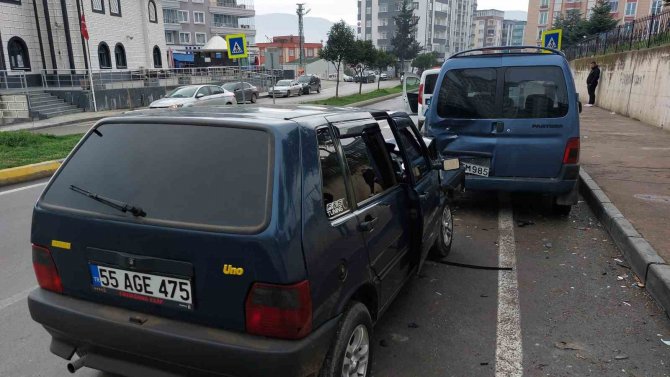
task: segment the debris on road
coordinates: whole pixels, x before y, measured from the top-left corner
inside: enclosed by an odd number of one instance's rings
[[[529,220],[518,220],[517,223],[518,227],[524,227],[532,225],[536,225],[535,224],[533,221]]]
[[[548,242],[544,244],[544,247],[549,249],[550,248],[554,247],[552,246],[554,245],[550,242]]]
[[[571,342],[570,342],[561,341],[554,344],[555,347],[562,350],[583,350],[583,348],[579,345],[575,343]]]
[[[670,346],[670,341],[668,341],[661,339],[662,343],[663,343],[668,346]]]
[[[391,334],[391,339],[396,342],[407,342],[409,339],[409,337],[400,334],[394,333]]]
[[[619,354],[614,357],[615,360],[624,360],[629,358],[629,356],[625,354]]]
[[[622,301],[623,303],[624,304],[630,307],[632,305],[630,303],[626,301]]]

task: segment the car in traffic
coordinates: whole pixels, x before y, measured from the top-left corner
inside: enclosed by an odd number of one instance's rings
[[[375,82],[376,78],[376,76],[374,72],[370,71],[364,71],[354,76],[354,82],[373,83]]]
[[[354,80],[355,79],[351,76],[344,74],[342,78],[343,81],[346,82],[353,82]]]
[[[151,108],[179,108],[179,107],[191,105],[203,99],[217,99],[225,104],[230,105],[235,104],[235,98],[234,94],[217,85],[190,85],[179,87],[166,94],[166,96],[158,100],[152,102],[149,106]]]
[[[294,80],[285,79],[277,82],[273,87],[269,88],[269,96],[289,97],[295,94],[299,96],[303,94],[303,88],[301,84]]]
[[[490,190],[540,193],[550,197],[554,213],[567,214],[578,199],[577,185],[579,176],[580,130],[579,116],[581,109],[569,64],[561,52],[547,48],[518,46],[520,47],[492,47],[465,51],[452,56],[442,66],[427,113],[423,132],[437,140],[438,150],[465,150],[479,152],[481,156],[462,160],[467,174],[465,187],[474,190]],[[421,80],[414,75],[406,74],[403,95],[407,108],[416,112],[419,95],[416,84]]]
[[[303,89],[302,94],[309,94],[313,91],[320,93],[321,91],[321,81],[319,77],[315,75],[305,75],[298,77],[297,81],[301,84]]]
[[[462,184],[464,174],[456,159],[440,159],[405,113],[322,107],[221,107],[151,110],[101,121],[90,129],[49,182],[34,207],[31,238],[33,264],[39,287],[28,295],[29,314],[51,334],[50,352],[69,361],[67,367],[72,373],[84,366],[117,374],[139,375],[312,376],[370,375],[375,324],[410,277],[419,271],[430,252],[439,259],[450,251],[454,227],[449,193]]]
[[[259,92],[257,87],[247,82],[230,82],[222,85],[223,88],[228,91],[234,93],[237,103],[245,103],[247,102],[256,103],[257,99],[259,95]]]
[[[381,81],[385,81],[388,80],[388,74],[386,72],[382,72],[379,76],[379,80]]]

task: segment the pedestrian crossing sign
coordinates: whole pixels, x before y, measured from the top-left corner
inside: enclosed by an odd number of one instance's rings
[[[246,41],[246,36],[243,34],[232,34],[225,37],[227,42],[228,50],[228,57],[231,59],[248,58],[248,53]]]
[[[542,32],[541,39],[542,43],[542,47],[550,48],[557,50],[561,50],[562,46],[562,29],[556,29],[554,30],[550,30]],[[550,52],[545,51],[546,54]]]

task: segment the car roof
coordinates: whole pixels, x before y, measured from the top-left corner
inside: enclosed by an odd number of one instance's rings
[[[441,68],[432,68],[434,69],[429,69],[422,72],[421,78],[422,80],[426,78],[427,75],[434,74],[439,74],[441,70]]]

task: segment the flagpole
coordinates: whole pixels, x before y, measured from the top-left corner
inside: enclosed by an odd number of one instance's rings
[[[89,45],[88,38],[85,38],[86,48],[88,57],[89,65],[89,80],[91,89],[93,105],[94,107],[94,112],[97,112],[97,104],[95,96],[95,92],[92,75],[92,62],[91,58]]]

